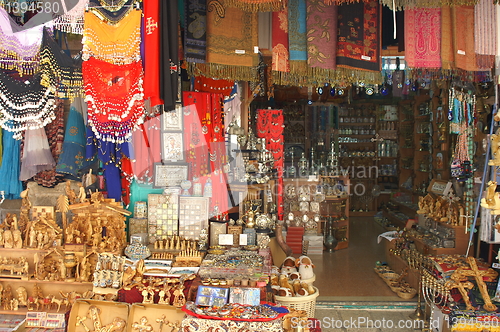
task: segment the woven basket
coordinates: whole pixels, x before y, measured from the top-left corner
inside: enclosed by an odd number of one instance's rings
[[[316,299],[319,295],[319,290],[313,286],[316,292],[310,295],[298,297],[293,297],[275,296],[276,304],[287,307],[292,309],[299,310],[303,310],[307,312],[308,318],[315,318],[315,313]]]
[[[396,292],[399,297],[403,299],[411,299],[417,294],[417,290],[412,288],[406,288]]]

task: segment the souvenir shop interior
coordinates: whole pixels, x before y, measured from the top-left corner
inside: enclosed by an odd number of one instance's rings
[[[500,192],[497,188],[500,142],[496,64],[499,58],[500,8],[493,0],[239,0],[83,0],[73,1],[21,0],[0,3],[0,327],[1,331],[144,332],[226,330],[321,331],[321,322],[315,316],[317,304],[363,301],[404,303],[415,308],[412,320],[447,319],[436,331],[482,331],[490,321],[500,324],[498,273],[500,256]]]

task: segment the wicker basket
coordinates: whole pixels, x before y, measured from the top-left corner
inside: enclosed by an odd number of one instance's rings
[[[412,288],[405,288],[401,290],[396,292],[399,297],[403,299],[411,299],[417,294],[417,290]]]
[[[315,313],[316,299],[319,295],[319,290],[313,286],[316,292],[310,295],[298,297],[293,297],[275,296],[276,304],[287,307],[292,309],[299,310],[303,310],[307,312],[308,318],[315,318]]]

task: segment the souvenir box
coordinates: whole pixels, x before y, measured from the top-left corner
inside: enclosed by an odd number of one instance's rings
[[[87,332],[88,330],[93,331],[95,326],[108,327],[112,330],[111,325],[112,324],[116,327],[127,325],[129,313],[130,305],[125,303],[108,301],[86,300],[82,300],[78,299],[74,304],[70,313],[68,324],[68,332]]]
[[[164,304],[153,304],[135,303],[130,308],[130,312],[127,324],[127,332],[139,331],[141,325],[148,326],[149,324],[152,328],[152,331],[166,331],[175,330],[175,327],[180,325],[185,315],[184,311],[173,306]]]

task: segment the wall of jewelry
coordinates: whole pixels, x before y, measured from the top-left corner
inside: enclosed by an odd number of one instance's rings
[[[325,195],[319,185],[319,181],[309,181],[306,179],[296,179],[284,178],[285,194],[284,204],[285,220],[286,226],[299,227],[303,227],[306,234],[316,234],[321,232],[321,224],[320,203],[325,200]]]

